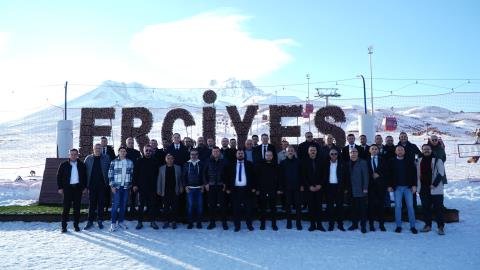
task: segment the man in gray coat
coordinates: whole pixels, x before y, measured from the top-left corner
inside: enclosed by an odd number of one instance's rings
[[[157,193],[162,199],[163,208],[163,212],[166,218],[165,224],[163,226],[163,230],[169,227],[171,222],[172,229],[176,229],[176,220],[178,213],[178,203],[179,199],[178,196],[183,192],[183,188],[181,178],[182,174],[182,170],[181,166],[174,164],[174,157],[171,153],[167,153],[165,159],[166,164],[160,167],[158,176],[157,181]]]
[[[350,159],[347,165],[346,172],[349,176],[344,178],[350,182],[351,187],[352,201],[352,215],[353,213],[352,224],[348,230],[351,231],[358,229],[358,222],[360,219],[361,225],[361,232],[366,234],[367,208],[367,201],[368,189],[369,177],[367,164],[365,160],[359,158],[359,152],[357,148],[350,148],[349,153]]]

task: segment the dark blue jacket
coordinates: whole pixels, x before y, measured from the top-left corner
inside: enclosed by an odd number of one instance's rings
[[[188,186],[195,187],[204,185],[203,184],[202,174],[203,170],[203,164],[199,159],[196,165],[190,160],[184,165],[182,172],[182,176],[183,186],[187,187]]]
[[[280,163],[280,189],[284,191],[289,190],[295,190],[299,191],[302,184],[301,164],[299,159],[295,157],[291,159],[287,158]]]

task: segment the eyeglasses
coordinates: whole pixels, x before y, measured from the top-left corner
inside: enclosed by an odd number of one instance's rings
[[[430,141],[434,142],[438,141],[438,139],[433,139]]]
[[[330,153],[331,156],[335,156],[339,154],[337,153]]]
[[[314,136],[306,136],[306,138],[312,138]]]

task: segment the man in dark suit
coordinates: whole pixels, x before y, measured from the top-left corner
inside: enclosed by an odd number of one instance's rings
[[[369,216],[369,223],[370,231],[375,231],[374,220],[377,219],[379,223],[379,227],[381,231],[386,231],[384,224],[384,215],[385,203],[384,205],[387,190],[387,186],[386,181],[387,181],[386,172],[387,174],[386,165],[386,161],[379,154],[379,150],[378,145],[374,144],[370,146],[370,156],[368,160],[369,176],[368,208]]]
[[[166,153],[165,153],[164,149],[159,149],[158,146],[158,141],[155,139],[151,139],[150,141],[150,145],[152,149],[152,151],[151,156],[157,160],[159,166],[161,166],[165,164],[165,157]]]
[[[369,159],[370,152],[369,151],[369,147],[370,147],[367,143],[367,139],[366,135],[360,135],[359,156],[360,158],[365,160]]]
[[[227,138],[222,138],[221,142],[221,146],[220,150],[221,154],[221,158],[223,159],[225,163],[231,163],[235,162],[236,158],[236,149],[234,148],[229,147],[229,139]]]
[[[342,150],[341,157],[342,161],[347,162],[350,160],[350,155],[349,153],[350,149],[356,148],[359,153],[360,153],[361,150],[359,146],[355,144],[355,135],[353,134],[348,134],[347,137],[347,145],[342,148]]]
[[[267,205],[270,210],[270,212],[272,223],[272,229],[275,231],[279,230],[276,224],[276,212],[277,192],[279,192],[280,173],[279,166],[276,162],[273,161],[273,154],[270,150],[265,153],[265,160],[256,165],[256,173],[258,188],[258,192],[260,199],[260,219],[261,223],[260,230],[265,230],[266,215],[266,211]]]
[[[312,231],[316,230],[325,231],[325,230],[321,222],[322,202],[322,194],[324,183],[323,184],[324,177],[322,169],[323,165],[319,156],[318,157],[317,148],[313,145],[308,148],[309,158],[302,161],[302,165],[303,181],[305,189],[307,192],[307,197],[310,219],[311,224],[308,230]]]
[[[101,137],[101,141],[102,153],[100,154],[106,155],[111,159],[109,160],[114,160],[116,156],[113,147],[110,145],[108,145],[108,139],[105,137]]]
[[[338,159],[339,152],[336,148],[331,148],[329,155],[329,159],[325,165],[325,173],[324,175],[325,189],[327,201],[327,207],[326,211],[329,222],[328,230],[333,232],[335,220],[337,223],[339,230],[344,231],[343,222],[343,204],[345,191],[344,174],[344,163]]]
[[[108,145],[108,139],[105,137],[101,137],[101,145],[102,149],[101,151],[103,155],[107,155],[109,158],[109,160],[113,160],[117,157],[116,156],[115,152],[112,146]],[[105,208],[105,212],[108,212],[108,210],[111,205],[111,191],[109,186],[107,185],[105,188],[105,193],[104,191],[105,196],[104,200]]]
[[[181,141],[181,137],[179,133],[174,133],[172,137],[173,141],[173,143],[169,145],[166,151],[166,153],[171,153],[174,158],[174,162],[175,164],[183,167],[183,166],[189,158],[189,153],[186,147]]]
[[[265,153],[270,150],[273,154],[273,159],[275,163],[278,163],[277,150],[276,152],[275,146],[269,143],[269,136],[265,133],[261,135],[261,144],[255,147],[253,151],[253,160],[255,164],[265,160]]]
[[[240,222],[242,209],[246,211],[246,222],[248,230],[253,231],[254,229],[252,223],[252,205],[256,190],[256,181],[254,173],[254,167],[252,163],[244,159],[244,152],[242,148],[236,151],[236,162],[227,165],[226,178],[226,192],[231,195],[233,210],[235,232],[240,231]]]
[[[82,193],[86,193],[87,179],[87,172],[85,164],[80,160],[78,158],[79,154],[77,149],[71,149],[69,152],[69,158],[70,159],[60,164],[57,174],[57,179],[58,193],[63,195],[62,230],[61,228],[62,233],[67,232],[67,221],[68,223],[70,209],[73,202],[74,224],[74,228],[76,232],[80,231],[79,225],[80,217],[80,210]]]

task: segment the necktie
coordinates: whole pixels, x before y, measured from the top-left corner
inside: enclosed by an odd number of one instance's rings
[[[238,182],[241,183],[242,181],[242,162],[239,162],[238,173]]]
[[[106,147],[104,147],[103,150],[103,154],[106,155],[107,151],[106,152]]]
[[[267,148],[267,147],[265,144],[263,147],[263,159],[265,159],[265,155]]]
[[[374,157],[373,160],[373,166],[374,172],[376,170],[377,166],[376,157]]]

